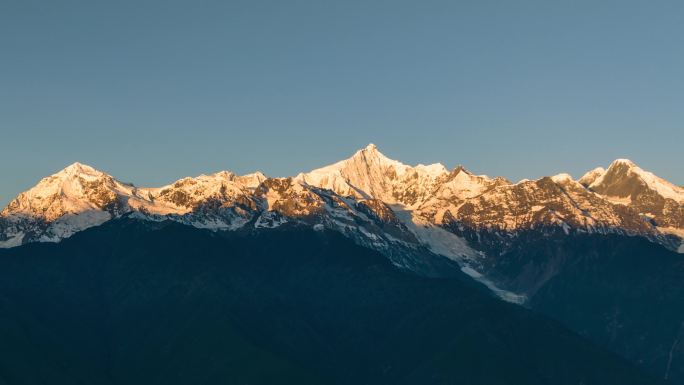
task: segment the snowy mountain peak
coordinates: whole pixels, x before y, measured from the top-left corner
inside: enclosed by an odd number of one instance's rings
[[[580,184],[581,184],[586,187],[590,186],[593,182],[604,174],[605,174],[606,170],[606,169],[602,167],[598,167],[592,170],[591,170],[586,173],[578,180]]]
[[[256,171],[256,172],[239,176],[235,178],[237,182],[243,185],[248,188],[253,189],[257,188],[261,183],[265,181],[268,177],[260,171]]]
[[[623,158],[619,158],[619,159],[614,160],[609,167],[616,167],[620,166],[635,167],[639,167],[634,162],[628,159]]]
[[[499,185],[509,183],[502,178],[491,179],[484,175],[475,175],[462,166],[458,166],[452,171],[443,177],[440,176],[438,185],[427,204],[427,206],[447,206],[453,201],[461,202],[464,200],[476,197],[486,191]]]
[[[448,169],[444,165],[440,163],[435,163],[427,165],[419,164],[414,168],[418,171],[424,173],[433,177],[433,178],[437,178],[444,175],[449,173]]]
[[[210,189],[217,190],[228,185],[238,189],[246,188],[249,189],[254,189],[267,178],[263,173],[257,171],[253,173],[242,175],[238,175],[230,171],[221,171],[216,173],[207,175],[203,174],[195,177],[186,177],[176,181],[170,185],[164,186],[160,188],[148,188],[140,190],[149,191],[174,189],[186,189],[184,190],[194,189],[193,194],[201,197],[205,190]],[[197,190],[197,186],[202,186],[202,190]]]
[[[358,165],[363,164],[366,168],[381,167],[391,167],[398,173],[403,173],[410,167],[400,162],[392,159],[391,159],[381,153],[376,145],[372,143],[362,149],[357,151],[351,158],[341,162],[347,165],[355,163]]]
[[[67,213],[76,213],[104,207],[115,201],[118,190],[125,190],[131,188],[117,181],[109,175],[90,166],[76,162],[56,173],[43,179],[34,187],[22,193],[10,203],[2,212],[3,216],[14,214],[32,216],[52,220],[60,217]]]
[[[319,221],[322,216],[334,215],[326,225],[340,224],[350,210],[372,211],[361,216],[391,218],[390,211],[410,213],[412,218],[448,228],[459,234],[471,236],[482,229],[509,232],[546,226],[563,226],[591,231],[595,229],[618,229],[637,234],[653,235],[657,231],[681,231],[684,227],[684,189],[643,170],[627,159],[617,159],[607,169],[595,168],[576,182],[568,173],[514,184],[504,178],[473,174],[461,166],[449,171],[440,163],[411,166],[389,158],[371,143],[346,159],[292,178],[268,178],[261,172],[239,175],[229,171],[184,178],[163,187],[144,188],[122,183],[95,168],[77,162],[42,180],[34,187],[21,194],[0,213],[0,247],[10,247],[33,241],[57,241],[86,228],[98,225],[110,219],[133,213],[155,219],[168,218],[198,227],[217,229],[238,229],[266,211],[260,223],[282,223],[288,216]]]
[[[551,178],[555,183],[574,182],[573,178],[570,174],[566,173],[561,173],[551,177]]]
[[[331,190],[343,196],[351,196],[365,199],[372,198],[379,199],[391,204],[397,203],[409,206],[417,204],[428,197],[434,191],[436,181],[448,175],[448,170],[440,164],[410,166],[389,158],[380,152],[375,144],[370,144],[364,148],[354,153],[351,157],[328,166],[298,175],[295,180],[305,184]]]
[[[611,163],[608,169],[595,179],[588,187],[592,190],[608,197],[612,197],[614,201],[618,201],[622,203],[629,201],[636,201],[641,196],[649,191],[655,193],[665,199],[671,199],[680,203],[684,203],[684,189],[665,180],[648,171],[644,170],[633,162],[627,159],[617,159]]]
[[[370,151],[377,151],[377,146],[373,143],[369,143],[365,148],[365,150]]]
[[[246,211],[256,205],[251,195],[258,185],[265,181],[266,177],[260,172],[239,176],[229,171],[223,171],[208,175],[183,178],[169,185],[157,188],[141,188],[119,182],[110,175],[80,163],[75,163],[43,179],[35,186],[16,197],[0,214],[0,247],[10,247],[32,241],[57,241],[89,227],[95,226],[113,218],[132,212],[138,212],[147,215],[172,215],[185,216],[183,220],[198,227],[230,228],[245,222]]]
[[[225,171],[220,171],[216,173],[209,175],[209,177],[211,177],[219,179],[232,180],[236,176],[234,172],[223,170]],[[203,177],[207,177],[204,174],[200,176]]]
[[[107,174],[88,165],[77,162],[74,162],[60,171],[52,175],[52,177],[71,177],[78,176],[95,177],[99,177],[106,176]]]
[[[71,172],[90,172],[95,171],[95,169],[89,165],[83,164],[79,162],[75,162],[64,168],[64,171]]]

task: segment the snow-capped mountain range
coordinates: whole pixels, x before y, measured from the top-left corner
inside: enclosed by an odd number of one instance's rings
[[[522,232],[613,233],[643,237],[684,253],[684,189],[643,170],[629,160],[617,159],[607,169],[599,168],[590,171],[577,180],[565,174],[514,183],[505,179],[472,174],[461,166],[451,170],[440,164],[410,166],[388,158],[371,143],[345,160],[289,178],[269,178],[259,172],[240,176],[228,171],[182,179],[170,185],[154,188],[136,187],[86,165],[75,163],[41,181],[34,187],[15,198],[0,214],[0,247],[8,248],[31,242],[56,242],[83,230],[126,215],[157,221],[170,220],[217,231],[250,230],[279,227],[286,224],[310,226],[317,230],[328,229],[342,232],[362,244],[385,252],[398,265],[414,269],[419,261],[406,257],[408,250],[426,249],[458,261],[468,273],[488,284],[477,270],[477,260],[495,245],[499,251]]]

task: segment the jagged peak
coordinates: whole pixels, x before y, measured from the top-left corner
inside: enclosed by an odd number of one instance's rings
[[[193,177],[184,177],[168,185],[157,188],[145,188],[145,190],[164,190],[176,188],[196,188],[193,186],[200,185],[207,187],[214,186],[218,187],[227,183],[231,183],[251,189],[255,188],[262,182],[269,178],[259,171],[243,175],[238,175],[232,171],[224,170],[210,174],[203,174]]]
[[[55,174],[53,175],[65,175],[72,176],[77,175],[100,176],[105,174],[104,172],[100,171],[89,165],[78,162],[74,162]]]
[[[585,173],[580,179],[586,177],[584,176],[596,175],[600,175],[606,172],[606,168],[602,167],[599,166]]]
[[[231,171],[223,170],[209,175],[209,177],[219,178],[223,179],[227,179],[229,180],[235,177],[237,175]],[[204,175],[200,175],[200,177],[206,176]]]
[[[370,151],[376,151],[378,150],[377,146],[373,143],[369,143],[365,148],[365,150]]]
[[[488,179],[493,179],[486,175],[478,175],[469,170],[462,165],[458,165],[453,169],[449,172],[450,175],[455,176],[462,173],[466,175],[475,177],[490,180]],[[493,178],[496,179],[506,179],[502,177],[496,177],[498,178]]]
[[[638,167],[637,164],[629,159],[624,158],[620,158],[615,160],[610,164],[609,169],[612,167],[623,166],[627,166],[631,168],[634,167]]]
[[[383,154],[374,143],[369,143],[366,147],[355,152],[351,158],[342,161],[337,163],[353,161],[358,159],[362,159],[365,163],[372,164],[377,162],[382,165],[390,165],[403,168],[408,167],[408,166],[396,160],[390,158]]]
[[[485,175],[476,175],[460,165],[449,172],[441,163],[411,166],[389,158],[380,152],[375,144],[371,143],[357,151],[350,157],[333,164],[293,178],[269,178],[259,171],[240,176],[230,171],[220,171],[212,174],[183,178],[170,185],[157,188],[140,188],[121,183],[112,177],[86,164],[75,162],[57,173],[42,180],[37,186],[23,193],[9,205],[2,215],[19,215],[23,218],[30,216],[51,221],[67,214],[86,214],[81,218],[76,218],[73,223],[96,223],[112,216],[137,210],[156,215],[184,215],[199,207],[203,210],[213,210],[215,204],[225,202],[220,210],[230,210],[234,202],[252,207],[262,208],[264,196],[270,209],[278,201],[298,200],[296,207],[314,207],[309,203],[322,204],[314,195],[330,190],[342,196],[360,199],[377,199],[387,204],[398,204],[408,210],[421,210],[427,214],[442,218],[446,210],[457,209],[467,200],[489,193],[505,205],[509,203],[509,193],[526,194],[538,188],[557,194],[559,186],[570,193],[582,193],[580,184],[591,175],[591,182],[606,179],[601,189],[588,188],[604,198],[617,197],[615,202],[627,203],[624,197],[633,195],[620,194],[616,181],[626,180],[630,187],[635,186],[644,191],[645,185],[665,196],[684,203],[684,190],[641,169],[629,159],[618,159],[611,163],[609,170],[599,167],[585,174],[579,182],[565,173],[534,180],[523,180],[521,188],[512,189],[513,183],[502,177],[491,178]],[[97,215],[97,221],[85,221],[87,215]],[[210,202],[206,206],[199,206],[203,202]]]
[[[379,150],[377,146],[373,143],[369,143],[368,145],[363,148],[359,149],[353,154],[351,158],[362,155],[380,155],[384,156]]]
[[[422,171],[428,175],[435,177],[437,177],[448,173],[448,169],[444,165],[440,163],[434,163],[429,165],[419,164],[414,167],[417,170]]]
[[[629,159],[623,158],[618,158],[611,162],[606,170],[602,167],[598,167],[586,173],[579,181],[587,182],[588,179],[592,181],[587,185],[598,185],[603,183],[606,178],[614,178],[617,176],[622,176],[630,173],[634,173],[638,174],[643,172],[643,170],[637,166],[637,164]]]
[[[252,173],[241,175],[243,177],[256,177],[266,179],[268,178],[262,171],[258,170]]]
[[[392,166],[398,174],[403,173],[409,166],[405,165],[399,161],[393,160],[387,157],[379,151],[376,145],[371,143],[367,146],[355,152],[351,157],[323,167],[315,169],[307,173],[301,173],[296,176],[295,179],[304,181],[308,183],[312,180],[317,180],[320,176],[336,174],[342,177],[348,177],[348,175],[341,175],[353,170],[357,172],[366,169],[374,168],[378,166],[383,167]]]
[[[456,167],[448,174],[448,179],[446,180],[454,180],[464,178],[469,179],[474,177],[478,177],[461,165],[460,165]]]
[[[599,178],[606,173],[606,169],[602,167],[597,167],[585,173],[578,181],[581,184],[586,187],[590,186],[591,184]]]
[[[592,184],[597,185],[603,183],[608,178],[624,177],[630,175],[635,175],[643,179],[645,179],[644,182],[657,177],[653,174],[640,168],[636,163],[628,159],[621,158],[613,161],[609,166]]]
[[[90,166],[77,162],[75,162],[56,173],[42,179],[34,186],[15,197],[2,212],[3,217],[15,214],[53,220],[67,214],[74,214],[88,211],[114,200],[117,193],[131,190],[132,186],[120,183],[111,176]]]
[[[88,182],[116,183],[117,181],[110,175],[85,164],[76,162],[51,175],[41,179],[37,184],[30,189],[24,192],[33,195],[42,196],[53,193],[56,191],[62,191],[69,190],[68,186],[75,186],[81,183],[79,180],[84,180]]]
[[[648,171],[644,170],[628,159],[616,159],[603,174],[596,178],[589,186],[589,188],[601,194],[612,196],[627,197],[638,191],[638,185],[642,185],[656,192],[664,198],[672,199],[678,202],[684,202],[684,190]]]
[[[377,145],[370,143],[365,147],[356,151],[351,157],[323,167],[315,169],[308,173],[300,173],[294,178],[302,180],[310,179],[315,175],[338,174],[344,178],[353,177],[350,173],[366,172],[361,169],[392,169],[397,176],[401,176],[410,171],[416,171],[422,174],[435,178],[449,173],[448,169],[441,163],[425,164],[419,164],[415,166],[410,166],[399,161],[389,158],[378,149]]]
[[[498,184],[512,184],[512,182],[505,177],[499,176],[493,178],[487,175],[482,174],[478,175],[467,169],[462,165],[458,165],[448,174],[447,181],[466,179],[473,180],[478,180],[482,182],[494,182]]]
[[[260,171],[255,172],[239,176],[235,178],[238,182],[242,184],[248,188],[255,188],[257,187],[268,178],[265,174]]]
[[[77,161],[64,168],[68,170],[73,169],[94,169],[90,166]]]

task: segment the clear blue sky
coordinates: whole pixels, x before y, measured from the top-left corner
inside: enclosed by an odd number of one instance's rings
[[[410,163],[444,162],[449,168],[461,163],[478,174],[502,175],[514,180],[568,171],[575,176],[619,157],[628,158],[678,184],[684,184],[684,1],[616,1],[370,1],[236,1],[67,1],[0,0],[0,201],[2,205],[41,178],[77,160],[139,185],[160,185],[185,176],[227,169],[242,173],[258,169],[272,176],[287,176],[344,158],[372,141],[389,156]]]

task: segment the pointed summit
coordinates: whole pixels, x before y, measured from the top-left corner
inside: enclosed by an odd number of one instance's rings
[[[410,166],[389,158],[380,152],[375,144],[371,143],[365,147],[355,152],[351,157],[328,166],[316,169],[308,173],[303,173],[295,177],[295,181],[314,186],[332,190],[341,195],[367,199],[372,198],[380,199],[389,203],[415,204],[431,192],[436,179],[448,175],[448,170],[440,164]]]
[[[375,144],[371,143],[366,146],[366,147],[359,150],[354,153],[351,158],[341,161],[335,164],[361,162],[366,164],[370,167],[377,166],[390,166],[396,168],[398,172],[410,167],[398,161],[389,158],[382,153]]]
[[[107,174],[82,163],[75,162],[56,173],[40,180],[35,186],[16,197],[3,211],[3,215],[8,215],[12,213],[27,215],[49,219],[55,219],[66,213],[75,214],[95,208],[103,207],[112,203],[116,200],[117,190],[127,188]]]
[[[60,171],[60,173],[81,174],[79,173],[87,174],[91,174],[102,173],[102,172],[88,165],[78,162],[74,162]]]
[[[624,158],[621,158],[614,160],[609,167],[617,167],[621,166],[632,167],[639,167],[634,162],[628,159]]]
[[[598,167],[584,174],[578,181],[581,184],[586,187],[590,186],[591,184],[604,174],[605,174],[606,170],[602,167]]]
[[[409,167],[397,161],[388,158],[378,151],[377,147],[372,143],[357,151],[349,158],[327,166],[297,175],[295,181],[314,186],[332,190],[344,196],[354,196],[360,198],[377,198],[381,196],[386,196],[389,189],[388,182],[389,180],[405,173]]]
[[[650,191],[655,193],[666,199],[672,199],[678,202],[684,202],[684,189],[677,186],[661,178],[650,172],[643,170],[635,163],[628,159],[615,159],[610,165],[601,175],[597,177],[587,186],[592,190],[602,195],[634,201],[640,196]],[[584,178],[590,179],[589,172]],[[594,172],[596,174],[599,169],[595,169],[590,173]]]
[[[82,178],[90,181],[100,179],[113,179],[110,175],[85,164],[79,162],[75,162],[54,174],[42,180],[39,185],[47,180],[52,180],[56,179],[63,180],[69,179]]]
[[[624,178],[629,176],[629,174],[638,174],[643,172],[636,163],[628,159],[621,158],[613,161],[605,171],[600,176],[596,178],[592,184],[597,184],[603,181],[604,178],[616,178],[614,177]]]
[[[89,166],[81,163],[77,161],[78,162],[75,162],[66,167],[65,166],[65,170],[83,169],[84,167],[93,168]]]
[[[359,150],[349,159],[336,163],[339,164],[344,162],[349,163],[359,161],[365,164],[370,168],[391,168],[396,174],[396,176],[401,176],[408,172],[416,172],[421,175],[429,175],[432,177],[437,177],[449,172],[445,166],[440,163],[428,164],[430,165],[419,164],[413,167],[388,157],[381,152],[375,144],[371,143],[364,148]]]
[[[14,198],[0,214],[6,226],[3,230],[6,240],[0,243],[0,247],[10,247],[32,241],[58,241],[86,228],[98,225],[125,211],[123,196],[129,196],[133,187],[122,184],[109,175],[84,164],[76,162],[58,172],[40,180],[38,184]]]

